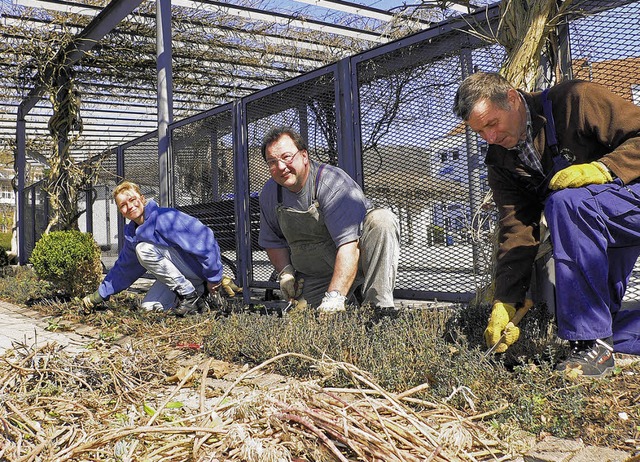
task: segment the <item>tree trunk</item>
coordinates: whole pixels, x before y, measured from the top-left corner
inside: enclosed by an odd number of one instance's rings
[[[533,90],[540,73],[541,56],[546,45],[554,56],[557,39],[555,31],[558,22],[572,2],[571,0],[564,1],[559,9],[556,0],[503,0],[500,6],[501,18],[497,36],[499,43],[506,48],[507,56],[499,72],[516,87],[526,90]]]

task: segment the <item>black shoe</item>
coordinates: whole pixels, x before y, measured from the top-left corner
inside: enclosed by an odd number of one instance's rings
[[[587,377],[600,377],[614,369],[614,360],[612,342],[612,338],[603,340],[591,340],[571,341],[572,351],[568,358],[556,366],[557,371],[568,373],[573,372],[579,375]]]
[[[206,304],[202,297],[198,296],[197,292],[195,291],[190,294],[181,297],[180,296],[181,300],[178,306],[172,311],[174,315],[181,317],[185,317],[184,316],[201,312],[206,308]]]

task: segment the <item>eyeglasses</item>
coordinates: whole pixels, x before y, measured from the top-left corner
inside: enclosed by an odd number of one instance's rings
[[[294,153],[290,153],[286,152],[277,157],[266,160],[267,166],[271,169],[277,167],[278,162],[283,162],[287,166],[292,165],[293,161],[296,156],[302,150],[299,150]]]

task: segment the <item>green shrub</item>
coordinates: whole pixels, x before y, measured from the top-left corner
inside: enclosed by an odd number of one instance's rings
[[[51,283],[54,287],[70,296],[79,296],[95,290],[99,282],[102,273],[100,259],[100,250],[90,233],[84,233],[74,230],[69,231],[55,231],[41,237],[38,241],[31,255],[30,261],[38,277]]]
[[[0,269],[5,267],[9,265],[10,263],[7,251],[11,250],[11,245],[12,233],[11,232],[7,233],[0,233]]]
[[[7,232],[3,233],[0,233],[0,248],[6,251],[11,250],[11,248],[12,232]]]
[[[4,249],[0,248],[0,268],[3,268],[9,265],[9,258],[7,253]]]

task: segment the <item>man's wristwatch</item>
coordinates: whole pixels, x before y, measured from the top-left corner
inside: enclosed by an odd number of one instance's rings
[[[339,291],[335,290],[334,290],[327,292],[326,295],[327,296],[331,298],[337,298],[342,296],[342,295]]]

